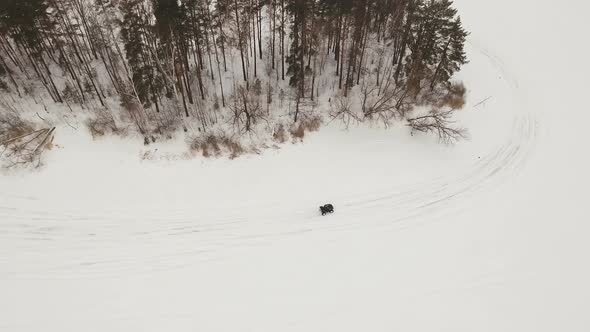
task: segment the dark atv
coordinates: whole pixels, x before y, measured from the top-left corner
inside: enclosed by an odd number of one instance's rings
[[[324,205],[319,207],[322,215],[323,216],[328,213],[332,213],[334,212],[334,208],[332,204],[326,204]]]

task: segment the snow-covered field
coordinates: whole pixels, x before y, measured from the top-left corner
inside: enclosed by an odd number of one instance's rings
[[[234,160],[185,160],[169,146],[152,153],[153,161],[139,159],[146,148],[115,137],[94,142],[80,131],[59,127],[56,143],[60,146],[48,155],[46,167],[35,173],[0,174],[0,331],[528,331],[590,331],[590,228],[586,202],[589,182],[587,81],[588,75],[587,15],[590,5],[579,1],[483,1],[461,0],[455,2],[469,32],[468,55],[470,62],[459,75],[470,91],[467,107],[457,117],[471,132],[471,140],[452,147],[438,145],[432,136],[412,136],[400,125],[386,131],[365,126],[344,131],[336,123],[306,138],[305,143]],[[329,202],[335,205],[336,213],[321,218],[317,206]]]

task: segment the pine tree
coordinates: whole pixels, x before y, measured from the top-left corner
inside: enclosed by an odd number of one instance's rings
[[[408,86],[414,96],[418,95],[422,89],[422,81],[430,76],[429,89],[433,89],[437,82],[447,82],[455,71],[466,61],[463,49],[466,34],[461,25],[460,19],[456,18],[457,10],[453,8],[451,0],[436,0],[425,2],[421,0],[415,2],[415,9],[409,22],[410,26],[409,30],[408,47],[410,51],[405,63]]]
[[[121,23],[121,33],[124,44],[125,54],[132,73],[132,80],[139,99],[146,107],[150,107],[151,100],[157,104],[156,94],[159,94],[158,88],[155,88],[155,78],[153,74],[154,70],[146,60],[149,46],[144,43],[146,39],[143,32],[146,24],[140,12],[140,7],[143,0],[129,0],[121,3],[120,8],[123,15],[123,19]],[[150,101],[150,93],[154,95]]]
[[[238,4],[238,0],[234,0],[234,6],[235,18],[237,29],[237,36],[240,53],[242,68],[243,78],[246,83],[247,88],[248,86],[248,77],[246,73],[246,68],[244,56],[244,52],[247,57],[247,52],[245,52],[244,38],[241,27],[244,25],[240,23],[240,17],[239,13],[242,8],[241,4]]]
[[[289,12],[293,17],[290,36],[292,42],[289,55],[286,59],[288,66],[287,75],[290,76],[289,85],[292,87],[297,88],[298,94],[302,93],[301,85],[304,79],[303,62],[303,56],[304,48],[302,43],[304,24],[304,20],[305,4],[304,0],[290,0],[287,7]]]
[[[437,83],[447,83],[455,72],[459,70],[461,66],[467,63],[466,55],[464,49],[464,44],[468,33],[463,29],[460,18],[458,18],[453,21],[448,30],[446,30],[443,38],[447,38],[447,41],[443,49],[439,48],[439,62],[434,72],[431,82],[431,91]]]

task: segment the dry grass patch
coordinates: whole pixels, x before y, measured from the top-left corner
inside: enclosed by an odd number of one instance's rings
[[[273,140],[278,143],[282,144],[286,142],[288,139],[288,133],[285,129],[284,125],[282,124],[280,124],[278,128],[274,131],[273,136]]]
[[[218,157],[226,153],[228,153],[230,159],[235,159],[246,152],[242,145],[237,141],[223,135],[219,136],[211,134],[204,137],[194,138],[190,146],[191,150],[200,152],[202,156],[207,158],[212,157]]]
[[[93,138],[101,137],[107,134],[121,134],[122,130],[118,127],[113,116],[110,112],[104,111],[98,111],[95,116],[87,120],[86,124]]]
[[[305,127],[303,123],[301,122],[297,125],[292,127],[290,131],[291,135],[295,141],[299,139],[299,140],[303,140],[303,139],[305,135]]]
[[[321,117],[317,116],[313,117],[307,118],[302,121],[302,125],[303,125],[305,130],[309,132],[314,132],[319,130],[321,126],[322,122],[322,121]]]
[[[449,85],[448,90],[446,94],[442,99],[441,106],[447,106],[454,110],[462,109],[466,103],[465,99],[466,95],[466,88],[463,83],[453,83]]]
[[[321,126],[322,122],[321,117],[316,116],[314,117],[310,117],[302,119],[299,123],[293,126],[290,131],[291,135],[295,141],[299,140],[302,141],[305,136],[306,132],[313,132],[318,131]]]

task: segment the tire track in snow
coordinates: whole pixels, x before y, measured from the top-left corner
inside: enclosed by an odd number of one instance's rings
[[[420,214],[419,211],[426,208],[448,204],[452,200],[460,199],[465,203],[468,196],[489,187],[500,185],[520,172],[525,165],[536,144],[538,132],[538,122],[533,113],[525,109],[520,109],[521,113],[514,116],[509,136],[493,150],[488,153],[479,161],[470,166],[462,175],[444,178],[439,178],[429,183],[420,185],[419,188],[405,189],[375,198],[365,200],[348,202],[344,205],[362,214],[363,210],[372,205],[377,206],[390,205],[395,210],[402,211],[398,215],[406,215],[410,218]],[[506,82],[514,89],[519,89],[518,80],[512,76],[502,60],[486,49],[469,42],[475,49],[479,53],[489,60]],[[402,217],[397,221],[405,219]]]

